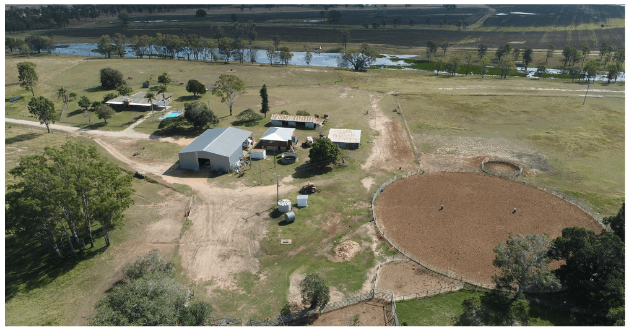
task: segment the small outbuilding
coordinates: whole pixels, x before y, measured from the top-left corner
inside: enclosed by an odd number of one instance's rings
[[[308,196],[309,195],[298,195],[297,198],[297,206],[300,207],[308,207],[308,202],[307,204]]]
[[[335,129],[331,128],[329,132],[328,137],[330,140],[341,148],[352,149],[358,149],[360,145],[361,134],[361,130],[339,129]]]
[[[252,149],[250,155],[252,159],[265,159],[266,157],[266,150],[264,149]]]
[[[270,127],[263,135],[260,139],[262,149],[273,150],[278,150],[283,152],[287,150],[292,146],[295,141],[294,133],[295,129],[293,128]]]
[[[243,146],[249,139],[253,141],[253,133],[251,132],[231,127],[209,129],[199,136],[179,153],[179,158],[180,168],[185,169],[199,170],[201,168],[209,168],[210,170],[217,171],[231,172],[233,167],[237,165],[243,155]]]
[[[324,120],[314,116],[287,115],[282,114],[271,114],[271,125],[279,127],[293,127],[303,129],[313,129],[321,127],[324,123]]]

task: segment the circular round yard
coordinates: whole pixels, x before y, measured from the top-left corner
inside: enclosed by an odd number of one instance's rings
[[[548,234],[550,239],[560,236],[563,228],[572,226],[583,227],[600,233],[603,229],[591,216],[572,204],[556,196],[525,184],[496,177],[469,173],[432,173],[412,176],[395,182],[384,189],[374,206],[377,219],[391,239],[406,250],[425,262],[445,270],[486,282],[499,270],[491,264],[495,256],[493,249],[500,243],[505,243],[511,231],[524,234],[535,233]]]

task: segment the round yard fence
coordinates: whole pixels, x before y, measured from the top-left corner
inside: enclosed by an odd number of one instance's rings
[[[493,288],[492,276],[499,271],[492,264],[494,257],[493,248],[500,243],[505,243],[511,231],[524,234],[535,233],[547,233],[551,239],[560,235],[563,228],[571,226],[581,226],[599,233],[604,229],[594,218],[583,210],[563,199],[545,191],[513,180],[476,173],[454,172],[422,173],[422,171],[414,171],[394,177],[382,185],[373,196],[372,203],[374,220],[378,230],[390,243],[404,255],[432,271],[471,284],[487,288]]]

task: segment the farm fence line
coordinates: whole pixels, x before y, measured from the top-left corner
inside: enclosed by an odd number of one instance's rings
[[[378,188],[372,199],[372,208],[373,220],[380,234],[395,248],[405,256],[422,266],[435,273],[481,287],[488,288],[495,288],[494,284],[458,274],[453,271],[444,269],[431,264],[421,259],[414,254],[408,251],[398,244],[385,232],[376,215],[374,204],[381,192],[389,185],[401,179],[420,174],[427,173],[423,170],[420,169],[408,172],[397,175],[387,181]]]
[[[339,301],[327,304],[314,309],[308,309],[295,313],[272,319],[268,319],[260,321],[251,319],[245,323],[246,326],[274,326],[286,324],[299,319],[318,314],[321,314],[373,299],[379,299],[392,302],[385,307],[385,317],[387,326],[399,326],[396,314],[396,307],[393,292],[377,289],[373,289],[366,293]]]
[[[510,179],[514,179],[522,174],[522,165],[505,160],[497,158],[486,158],[482,161],[481,166],[482,172],[493,175],[501,177],[509,178]],[[511,171],[505,172],[494,170],[485,167],[488,162],[505,164],[510,166],[514,166],[518,168],[518,170]]]

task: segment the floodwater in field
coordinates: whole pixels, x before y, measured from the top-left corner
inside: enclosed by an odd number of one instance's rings
[[[89,43],[70,43],[72,44],[56,45],[56,49],[51,52],[61,54],[103,57],[102,55],[93,51],[97,48],[97,44]],[[318,67],[335,67],[344,66],[340,58],[340,53],[318,53],[313,51],[310,65]],[[415,57],[417,55],[391,55],[383,54],[372,64],[375,66],[409,66],[402,59]],[[299,65],[303,66],[307,65],[306,60],[306,52],[292,52],[293,58],[289,61],[288,65]],[[257,50],[255,57],[255,63],[270,63],[265,50]],[[136,57],[134,52],[130,46],[125,46],[125,57]],[[210,60],[213,56],[209,53],[199,57],[203,60]],[[187,59],[187,56],[183,53],[178,53],[175,58]],[[220,59],[222,59],[215,48],[212,54],[216,55]],[[246,50],[245,55],[246,59],[250,59]],[[230,61],[238,61],[233,56]],[[274,59],[274,63],[279,63],[279,59]],[[118,57],[115,53],[111,57]]]
[[[56,45],[56,49],[52,51],[53,53],[75,55],[102,57],[102,55],[93,51],[97,48],[97,44],[89,43],[73,43],[69,44]],[[319,67],[350,67],[342,61],[340,53],[318,53],[313,50],[310,66]],[[410,59],[418,55],[394,55],[382,54],[374,61],[373,66],[395,66],[407,70],[415,70],[417,69],[407,68],[410,64],[405,63],[402,59]],[[306,52],[292,52],[293,56],[288,65],[295,65],[306,66]],[[270,62],[265,50],[258,50],[255,55],[255,63],[269,64]],[[527,69],[521,68],[517,68],[518,71],[527,73],[527,77],[537,79],[535,75],[537,68],[528,67]],[[213,52],[199,56],[201,60],[210,60],[214,53],[220,59],[216,61],[222,61],[222,58],[214,48]],[[546,74],[556,75],[569,72],[567,70],[555,69],[546,69]],[[136,57],[131,47],[126,45],[124,56],[129,58]],[[596,81],[607,81],[606,72],[601,72],[595,78]],[[625,81],[625,72],[620,72],[617,77],[617,81]],[[174,58],[179,59],[187,59],[184,53],[180,53]],[[236,63],[238,60],[233,57],[229,60]],[[279,64],[279,59],[274,59],[275,64]],[[246,50],[245,59],[249,58]],[[117,57],[114,53],[111,57]]]

